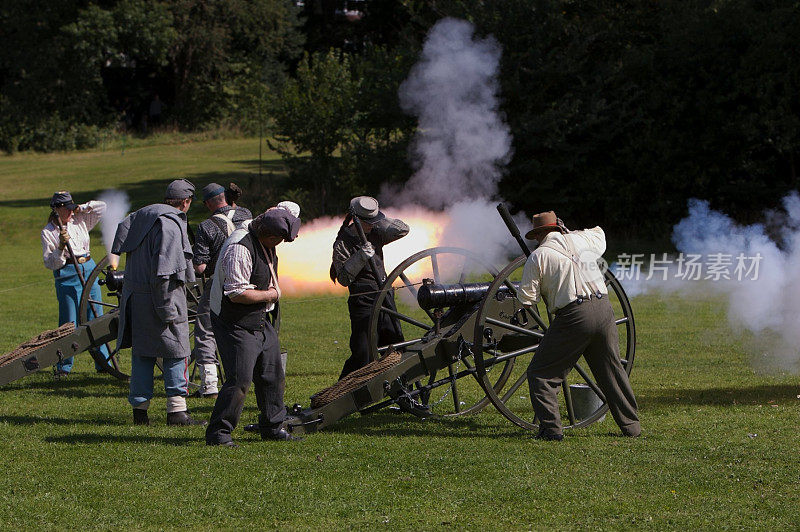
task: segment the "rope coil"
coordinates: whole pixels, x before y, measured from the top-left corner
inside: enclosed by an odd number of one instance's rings
[[[46,331],[21,344],[11,352],[0,356],[0,366],[3,366],[23,357],[40,348],[55,342],[71,334],[75,331],[75,324],[72,322],[68,322],[53,330]]]
[[[382,358],[372,362],[361,368],[348,374],[335,384],[318,392],[311,397],[311,408],[319,408],[326,405],[343,396],[356,390],[362,386],[377,375],[387,370],[400,362],[402,357],[401,353],[397,351],[393,351]]]

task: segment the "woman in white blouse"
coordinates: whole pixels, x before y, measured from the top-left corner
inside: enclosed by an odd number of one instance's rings
[[[87,279],[96,265],[90,254],[90,243],[89,232],[100,220],[106,209],[106,204],[101,201],[92,201],[79,205],[75,204],[70,193],[65,190],[54,193],[50,204],[52,211],[47,224],[41,233],[44,266],[53,271],[59,308],[59,326],[71,321],[78,324],[78,309],[83,287],[77,270],[70,256],[70,251],[74,253],[83,278]],[[69,374],[73,364],[73,357],[60,361],[56,368],[56,377],[64,377]],[[102,296],[99,285],[96,280],[89,293],[92,300],[100,301]],[[89,308],[89,318],[94,317],[93,310],[99,315],[103,314],[100,305],[93,305],[96,309]],[[99,349],[107,359],[109,354],[105,345]],[[96,370],[102,369],[96,365]]]

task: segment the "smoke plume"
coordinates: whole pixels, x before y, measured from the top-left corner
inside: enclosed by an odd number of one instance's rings
[[[418,117],[418,129],[409,154],[415,172],[403,188],[384,186],[380,197],[383,202],[395,206],[416,205],[435,210],[443,210],[450,222],[443,229],[442,241],[448,246],[463,247],[479,253],[489,261],[504,260],[510,249],[510,236],[495,208],[498,183],[502,176],[502,169],[511,157],[511,133],[500,112],[498,74],[501,48],[493,37],[480,38],[474,35],[474,27],[466,21],[447,18],[438,22],[430,31],[418,62],[400,88],[399,96],[402,109]]]
[[[673,241],[679,251],[685,256],[692,254],[706,258],[725,257],[729,260],[727,278],[710,279],[707,272],[700,281],[681,280],[675,266],[670,269],[667,282],[659,277],[636,283],[624,282],[626,289],[636,294],[655,290],[659,291],[721,296],[726,299],[729,324],[734,332],[747,331],[753,335],[750,345],[757,357],[757,364],[768,369],[800,371],[800,195],[794,192],[783,199],[783,210],[766,213],[766,223],[747,226],[738,225],[727,215],[710,209],[708,202],[695,199],[689,200],[689,215],[673,228]]]
[[[127,216],[130,208],[130,202],[127,194],[122,191],[113,189],[102,192],[98,199],[106,203],[106,212],[101,220],[101,231],[103,243],[107,251],[110,252],[118,224]]]
[[[465,21],[447,18],[438,22],[431,30],[424,45],[420,59],[401,86],[399,94],[401,108],[418,117],[418,130],[411,148],[411,159],[415,172],[401,191],[395,191],[394,204],[409,203],[440,210],[466,200],[491,197],[496,194],[502,166],[509,160],[511,153],[511,135],[500,114],[498,96],[499,84],[497,79],[501,49],[493,37],[477,38],[473,26]]]

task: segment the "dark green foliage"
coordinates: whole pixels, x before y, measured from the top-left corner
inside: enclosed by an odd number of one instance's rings
[[[258,111],[251,94],[264,91],[281,80],[285,67],[299,52],[303,37],[295,30],[299,23],[295,6],[288,0],[229,1],[171,0],[160,1],[132,0],[97,2],[74,0],[14,1],[0,5],[0,50],[0,84],[3,96],[0,123],[0,148],[10,152],[19,149],[70,149],[72,144],[58,139],[70,135],[69,128],[114,126],[118,122],[122,97],[131,99],[132,125],[146,132],[147,105],[156,92],[166,104],[167,119],[185,129],[217,124],[227,119],[247,124]]]
[[[312,192],[315,200],[309,207],[311,215],[340,211],[350,195],[376,191],[382,183],[403,180],[409,175],[406,159],[407,144],[414,125],[413,121],[402,113],[397,102],[397,89],[409,66],[407,57],[376,47],[356,57],[332,51],[305,56],[298,67],[295,78],[287,82],[282,93],[272,100],[270,115],[274,121],[275,149],[283,156],[299,188]]]
[[[252,102],[253,83],[260,83],[262,93],[281,79],[285,65],[298,55],[303,40],[296,30],[299,23],[293,3],[285,0],[171,0],[168,4],[174,19],[178,37],[170,52],[171,78],[174,84],[174,116],[183,127],[194,128],[211,125],[231,116],[239,118],[259,110],[250,108],[246,102]]]
[[[494,34],[503,46],[502,82],[504,105],[515,140],[515,156],[501,188],[504,196],[529,213],[554,208],[575,225],[600,223],[633,234],[664,235],[685,212],[686,197],[702,197],[745,222],[757,217],[789,190],[798,186],[796,163],[799,148],[797,92],[800,88],[800,66],[796,50],[800,13],[796,2],[721,1],[623,2],[585,1],[513,1],[453,7],[452,12],[468,12],[482,32]]]

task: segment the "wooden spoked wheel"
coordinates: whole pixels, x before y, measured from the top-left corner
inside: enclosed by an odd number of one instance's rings
[[[534,309],[525,309],[515,296],[526,260],[524,256],[516,259],[500,272],[490,287],[476,318],[473,348],[478,377],[484,385],[488,398],[503,415],[517,425],[528,430],[538,430],[538,424],[533,414],[527,381],[526,370],[551,320],[542,302]],[[585,427],[603,418],[608,408],[595,378],[582,356],[567,375],[559,395],[562,424],[565,429]],[[626,372],[630,375],[634,362],[636,342],[635,322],[631,305],[621,285],[610,271],[605,271],[605,280],[618,329],[620,360]],[[492,383],[490,376],[493,367],[510,360],[518,360],[503,389],[498,390]]]
[[[417,300],[417,292],[424,279],[429,279],[436,283],[449,284],[472,282],[490,282],[498,272],[496,268],[474,253],[460,248],[436,247],[419,252],[402,261],[387,277],[372,306],[369,328],[369,337],[373,360],[377,359],[390,349],[401,350],[409,348],[440,336],[446,336],[450,328],[456,325],[451,316],[464,314],[457,312],[450,313],[451,308],[422,309]],[[475,377],[475,365],[474,358],[467,342],[463,340],[459,345],[455,360],[446,370],[432,371],[428,376],[416,383],[417,388],[425,388],[418,396],[420,403],[430,408],[432,416],[455,416],[476,413],[490,403],[481,385]],[[381,344],[378,327],[379,319],[388,314],[400,323],[405,341],[392,345]],[[492,375],[487,377],[495,386],[502,387],[507,376],[506,368],[497,368]],[[394,297],[395,306],[386,302]]]
[[[79,324],[83,325],[101,313],[118,312],[119,298],[113,295],[109,297],[104,278],[98,279],[101,283],[101,291],[106,293],[106,297],[96,300],[91,298],[91,289],[102,273],[111,268],[109,258],[107,254],[96,266],[85,280],[82,290],[78,311]],[[121,371],[115,356],[106,359],[97,346],[90,349],[90,354],[102,371],[111,375],[120,380],[127,381],[130,377]],[[104,344],[109,353],[113,352],[110,344]],[[110,299],[112,302],[105,301]]]

